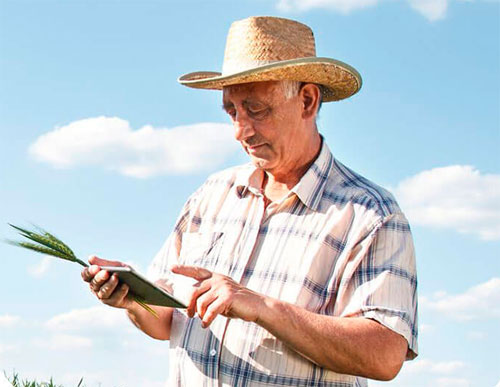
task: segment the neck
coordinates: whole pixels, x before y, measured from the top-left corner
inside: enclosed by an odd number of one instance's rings
[[[266,177],[264,184],[264,192],[266,197],[273,201],[278,200],[287,195],[290,191],[300,180],[317,158],[321,150],[322,140],[318,134],[316,141],[308,147],[309,151],[305,157],[295,163],[283,173],[273,173],[273,171],[265,171]]]

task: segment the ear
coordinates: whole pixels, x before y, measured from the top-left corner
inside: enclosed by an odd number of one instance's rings
[[[303,105],[303,109],[302,116],[305,119],[314,118],[317,113],[320,101],[320,91],[318,86],[312,83],[305,83],[301,88],[299,92],[299,96]]]

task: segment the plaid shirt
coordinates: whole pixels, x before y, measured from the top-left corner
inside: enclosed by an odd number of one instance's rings
[[[412,360],[417,355],[417,306],[415,256],[409,225],[391,194],[350,170],[335,159],[323,141],[321,152],[311,167],[286,197],[265,207],[262,189],[263,172],[250,164],[229,169],[213,175],[190,198],[184,207],[173,232],[152,263],[149,274],[154,279],[163,278],[171,283],[177,296],[185,298],[186,278],[172,274],[167,268],[174,263],[199,266],[229,276],[253,290],[299,306],[318,314],[347,317],[361,316],[375,320],[405,337],[409,346],[407,358]],[[202,329],[199,318],[189,319],[183,311],[175,309],[173,314],[170,343],[170,386],[365,386],[366,379],[336,373],[318,366],[290,349],[264,329],[254,323],[218,316],[208,329]]]

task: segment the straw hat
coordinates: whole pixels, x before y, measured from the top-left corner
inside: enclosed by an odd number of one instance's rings
[[[251,17],[233,23],[230,28],[227,39],[222,73],[218,72],[204,71],[189,73],[182,76],[177,80],[183,85],[195,88],[206,89],[221,89],[225,86],[244,83],[275,80],[294,80],[322,85],[323,98],[324,102],[339,100],[350,97],[360,89],[362,83],[360,74],[352,67],[340,61],[328,58],[316,57],[315,42],[312,30],[307,26],[294,20],[272,17]]]

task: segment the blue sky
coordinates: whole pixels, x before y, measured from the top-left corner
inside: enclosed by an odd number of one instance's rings
[[[84,258],[91,254],[130,262],[143,272],[169,233],[184,200],[214,171],[247,161],[232,135],[218,92],[187,89],[176,83],[177,76],[190,71],[221,69],[226,33],[232,21],[253,15],[273,15],[297,19],[313,27],[319,55],[346,61],[363,75],[363,89],[350,100],[323,105],[318,124],[336,158],[365,176],[393,191],[410,220],[416,242],[420,304],[420,357],[406,364],[395,381],[373,385],[406,386],[497,386],[500,382],[498,346],[500,339],[500,155],[500,7],[498,1],[474,0],[330,0],[181,1],[0,1],[0,236],[14,238],[6,222],[24,225],[37,224],[55,233]],[[162,386],[168,375],[168,343],[155,341],[135,330],[121,312],[100,306],[80,280],[79,268],[0,243],[0,257],[3,276],[0,285],[0,369],[41,380],[53,376],[57,382],[75,386],[83,376],[88,386]]]

